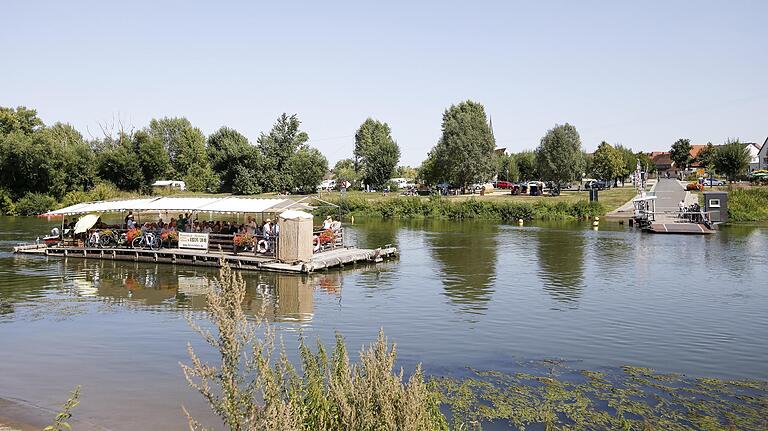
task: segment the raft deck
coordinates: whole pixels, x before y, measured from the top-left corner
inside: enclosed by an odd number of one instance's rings
[[[90,248],[63,246],[55,246],[47,247],[42,244],[30,244],[14,247],[13,253],[52,256],[56,257],[128,261],[218,267],[224,262],[235,268],[247,270],[293,273],[309,273],[325,269],[339,267],[359,262],[378,262],[397,255],[397,249],[389,245],[375,249],[362,249],[354,247],[340,247],[314,254],[309,262],[283,263],[272,257],[259,256],[251,252],[230,253],[174,248],[164,248],[157,250],[122,248]]]
[[[705,224],[695,223],[677,222],[679,223],[652,223],[646,228],[648,232],[655,233],[682,234],[714,234],[716,231],[707,227]]]

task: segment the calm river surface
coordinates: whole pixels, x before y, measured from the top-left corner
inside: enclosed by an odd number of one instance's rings
[[[627,227],[606,223],[596,232],[585,223],[545,224],[521,227],[491,223],[427,221],[397,222],[371,220],[348,228],[349,235],[359,247],[376,247],[390,242],[400,248],[401,258],[376,266],[361,266],[306,277],[245,273],[250,292],[246,306],[255,312],[265,300],[269,317],[278,324],[290,350],[299,332],[332,344],[335,330],[344,334],[351,350],[374,340],[380,326],[397,345],[400,363],[409,371],[421,361],[429,374],[459,374],[464,367],[513,371],[526,361],[553,358],[567,359],[575,368],[608,369],[629,364],[697,376],[768,379],[768,229],[764,227],[730,227],[710,237],[641,234]],[[82,385],[82,401],[77,416],[111,429],[186,429],[181,404],[208,419],[200,397],[187,388],[177,363],[187,360],[185,349],[190,341],[205,359],[213,358],[186,324],[185,314],[201,317],[206,306],[200,292],[217,271],[178,266],[19,256],[9,253],[15,243],[30,240],[50,228],[46,220],[0,217],[0,396],[51,409],[62,402],[73,386]]]

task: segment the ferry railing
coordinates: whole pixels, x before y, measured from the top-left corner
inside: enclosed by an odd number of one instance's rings
[[[238,234],[229,235],[209,234],[214,237],[218,244],[228,241],[227,245],[227,249],[233,252],[251,252],[258,256],[262,256],[273,257],[277,255],[277,248],[278,246],[277,235],[249,234]],[[251,237],[251,240],[244,244],[238,244],[247,236]],[[211,240],[209,236],[209,250],[211,247]]]
[[[339,228],[335,230],[329,229],[315,228],[313,231],[313,253],[317,253],[330,250],[337,248],[344,248],[344,228]]]

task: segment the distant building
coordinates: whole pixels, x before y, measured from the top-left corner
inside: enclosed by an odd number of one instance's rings
[[[677,175],[677,170],[673,161],[672,161],[670,152],[651,152],[647,154],[651,159],[655,167],[656,171],[659,175],[663,175],[668,174],[671,176]]]
[[[766,139],[760,148],[758,152],[758,169],[768,169],[768,137]]]
[[[754,143],[744,143],[750,154],[750,158],[749,171],[750,173],[756,170],[761,169],[760,157],[761,149],[761,145]],[[762,147],[766,147],[763,144]]]
[[[697,158],[700,152],[707,147],[707,144],[693,144],[692,143],[690,153],[691,162],[688,166],[694,170],[699,169],[704,169],[705,167],[701,162],[697,160]]]
[[[153,183],[152,186],[155,187],[173,189],[177,189],[183,192],[186,188],[186,185],[184,181],[166,180],[158,180]]]

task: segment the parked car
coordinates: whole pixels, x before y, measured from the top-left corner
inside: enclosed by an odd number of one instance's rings
[[[610,188],[610,181],[602,180],[590,180],[585,183],[584,188],[587,189],[596,189],[601,190],[605,189]]]
[[[493,183],[494,188],[503,189],[511,189],[514,185],[514,183],[508,181],[500,180]]]
[[[724,186],[727,184],[723,181],[718,179],[710,178],[705,178],[702,183],[706,186]]]

